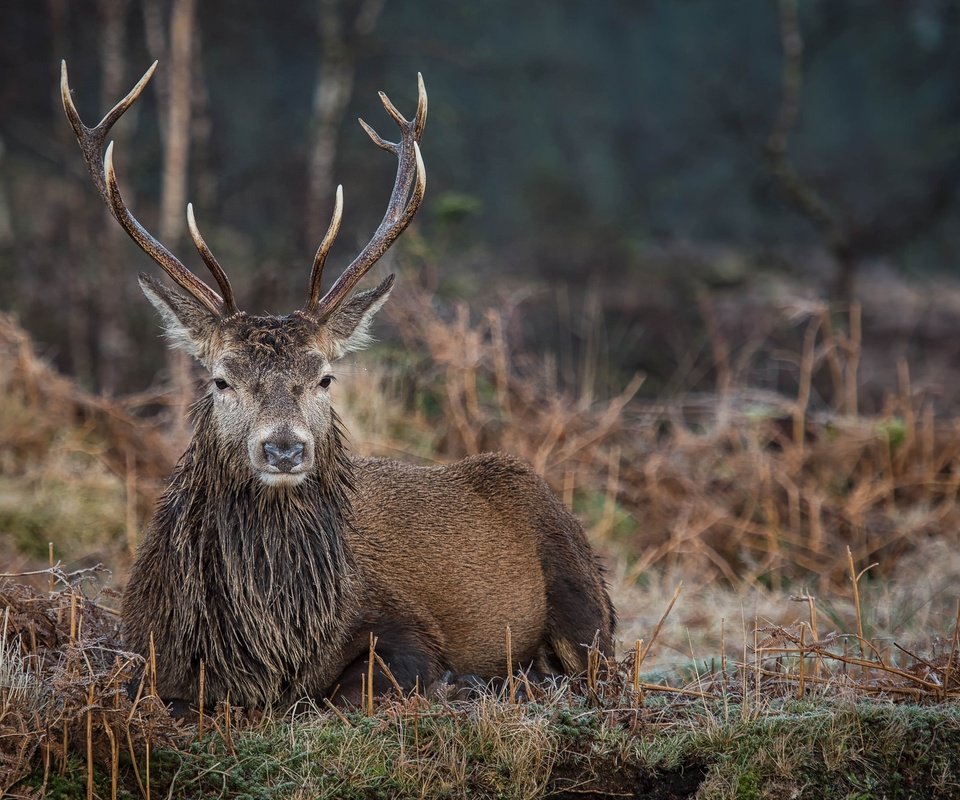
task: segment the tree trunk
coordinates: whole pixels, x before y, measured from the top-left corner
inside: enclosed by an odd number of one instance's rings
[[[81,384],[92,385],[95,381],[90,335],[91,325],[89,302],[89,277],[86,263],[78,263],[63,272],[62,287],[64,295],[71,299],[63,308],[65,333],[70,371]],[[53,213],[58,222],[58,229],[64,231],[69,253],[89,252],[88,244],[82,240],[91,201],[78,190],[79,185],[74,182],[57,200]],[[47,7],[53,51],[66,55],[69,51],[67,0],[48,0]],[[62,154],[76,154],[76,144],[69,125],[58,125],[55,130]],[[52,119],[62,119],[62,101],[58,87],[50,94],[55,113]]]
[[[122,249],[125,237],[108,212],[104,210],[104,225],[100,237],[96,298],[98,305],[97,356],[97,388],[108,395],[118,391],[126,359],[130,351],[126,319],[126,279]],[[108,109],[127,93],[126,24],[127,0],[100,0],[101,33],[100,46],[101,84],[101,108]],[[129,138],[129,126],[120,126],[111,133],[120,153],[126,149],[122,143]]]
[[[184,232],[190,138],[194,28],[195,24],[195,0],[173,0],[170,25],[167,94],[165,108],[165,134],[163,144],[163,167],[159,222],[159,238],[170,250],[176,250]],[[180,351],[168,350],[168,366],[174,390],[173,435],[184,443],[188,437],[188,409],[194,393],[191,359]]]
[[[353,21],[348,23],[348,4],[340,0],[319,0],[319,26],[321,50],[313,101],[312,134],[308,170],[308,190],[304,231],[307,246],[317,246],[326,230],[334,195],[334,170],[339,142],[339,134],[345,112],[353,92],[357,43],[372,33],[383,6],[383,0],[364,0]]]

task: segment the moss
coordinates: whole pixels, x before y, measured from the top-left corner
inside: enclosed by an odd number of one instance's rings
[[[703,800],[760,800],[764,798],[954,797],[960,790],[960,710],[952,706],[926,707],[812,700],[771,702],[752,719],[742,720],[736,704],[675,707],[670,727],[612,724],[607,712],[582,708],[516,707],[489,702],[413,715],[354,716],[348,727],[331,715],[310,715],[294,720],[268,721],[234,735],[235,754],[230,753],[216,732],[178,751],[156,750],[151,758],[152,789],[155,796],[243,798],[265,800],[293,797],[330,798],[382,798],[413,795],[431,798],[518,798],[582,796],[584,792],[663,798],[697,797]],[[86,795],[85,761],[71,758],[65,776],[51,775],[45,797],[67,799]],[[132,770],[128,764],[121,767],[121,798],[139,796]],[[110,776],[97,769],[94,786],[99,796],[110,796]],[[673,713],[669,702],[649,704],[656,717]],[[35,790],[42,784],[42,770],[25,782]]]

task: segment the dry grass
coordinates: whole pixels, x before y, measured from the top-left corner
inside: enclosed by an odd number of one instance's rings
[[[862,715],[880,714],[893,742],[912,723],[883,708],[934,705],[951,727],[960,684],[957,632],[960,425],[942,417],[911,387],[909,369],[902,363],[900,387],[876,416],[858,414],[861,350],[857,309],[839,315],[817,303],[794,304],[782,315],[783,326],[801,326],[801,350],[782,355],[796,391],[790,396],[750,390],[751,356],[726,345],[703,298],[719,391],[658,406],[638,399],[639,377],[605,397],[594,389],[599,367],[585,359],[577,391],[559,377],[554,358],[532,356],[509,339],[509,310],[446,309],[416,288],[398,296],[390,313],[404,341],[403,356],[385,354],[379,366],[354,370],[336,390],[356,451],[440,461],[487,449],[510,451],[530,460],[584,519],[591,539],[608,556],[611,585],[621,617],[619,662],[595,657],[589,674],[571,684],[532,690],[536,702],[518,705],[490,696],[468,704],[411,697],[378,699],[368,715],[314,710],[297,720],[216,714],[197,727],[176,727],[148,690],[131,699],[123,686],[144,665],[118,645],[115,614],[88,599],[92,591],[59,571],[20,578],[42,587],[52,574],[58,586],[42,593],[12,582],[0,585],[0,785],[35,796],[73,775],[92,796],[121,791],[189,796],[319,797],[381,795],[536,797],[546,791],[591,792],[611,769],[668,770],[713,753],[704,796],[748,796],[752,773],[725,750],[749,737],[763,771],[788,759],[790,748],[774,736],[779,753],[759,746],[786,714],[844,755]],[[119,571],[172,453],[160,431],[139,421],[124,403],[89,396],[45,366],[13,323],[0,317],[0,357],[15,367],[0,374],[0,535],[19,549],[0,568],[9,573],[45,561],[48,540],[70,559],[92,551]],[[834,703],[874,703],[845,717]],[[855,756],[870,767],[870,744]]]
[[[55,542],[57,554],[71,561],[108,563],[115,568],[123,568],[135,548],[138,532],[174,460],[172,447],[158,426],[140,419],[119,402],[89,394],[38,357],[26,333],[8,315],[0,314],[0,501],[0,545],[11,556],[0,568],[8,570],[26,569],[47,561],[48,542]]]
[[[42,794],[52,775],[65,775],[71,755],[84,759],[91,777],[95,762],[105,767],[113,785],[119,785],[119,758],[128,754],[139,783],[149,771],[149,749],[155,745],[169,746],[180,737],[164,706],[154,696],[128,696],[127,686],[143,668],[142,658],[124,651],[119,642],[119,620],[116,613],[87,599],[80,584],[96,577],[90,573],[65,574],[56,566],[41,576],[57,587],[44,593],[0,575],[0,638],[0,794],[40,769]]]
[[[804,771],[770,730],[818,738],[817,748],[836,749],[836,762],[845,769],[854,745],[868,772],[881,768],[868,744],[851,735],[862,719],[873,719],[871,736],[890,728],[889,738],[902,734],[911,717],[891,710],[896,702],[916,709],[927,727],[941,713],[941,743],[960,737],[960,722],[950,709],[960,696],[958,629],[926,632],[933,645],[922,654],[859,635],[861,620],[842,633],[825,633],[814,604],[806,603],[808,617],[790,626],[760,624],[737,642],[738,657],[699,653],[683,668],[657,674],[647,672],[646,659],[667,626],[671,603],[637,646],[615,661],[593,652],[589,672],[572,681],[535,686],[518,677],[528,695],[526,702],[512,702],[505,686],[469,701],[396,695],[374,699],[369,709],[345,713],[304,706],[293,715],[244,715],[227,708],[189,724],[174,723],[151,691],[149,665],[119,647],[115,614],[85,598],[77,583],[93,575],[66,576],[57,567],[40,576],[58,585],[44,593],[10,581],[0,583],[0,607],[4,608],[0,646],[0,791],[17,796],[80,796],[82,786],[88,796],[170,796],[343,797],[384,796],[536,798],[548,792],[631,787],[645,775],[689,776],[683,786],[714,786],[702,796],[737,796],[736,785],[709,775],[709,765],[740,758],[740,772],[777,762],[777,776]],[[131,697],[127,683],[145,667],[143,687]],[[759,741],[767,743],[743,761]]]

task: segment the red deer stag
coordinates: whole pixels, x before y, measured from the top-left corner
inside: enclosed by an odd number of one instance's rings
[[[63,104],[99,193],[120,225],[183,291],[141,274],[140,287],[161,316],[170,344],[193,355],[209,372],[209,382],[193,409],[194,433],[142,538],[122,602],[123,632],[127,646],[144,655],[155,648],[157,692],[170,702],[197,704],[200,664],[205,664],[205,699],[214,704],[229,695],[234,703],[258,706],[332,695],[356,703],[367,664],[370,633],[378,637],[377,651],[403,689],[428,685],[449,672],[488,679],[506,673],[505,628],[511,626],[514,668],[530,668],[543,674],[570,674],[584,669],[588,642],[610,652],[615,618],[599,565],[577,521],[527,465],[501,453],[470,457],[448,466],[420,467],[394,461],[351,457],[329,393],[337,359],[368,344],[372,319],[387,299],[394,281],[392,274],[373,289],[350,293],[411,221],[424,196],[426,177],[419,146],[427,115],[427,98],[421,78],[416,116],[407,121],[381,92],[382,104],[401,130],[400,142],[389,142],[360,120],[375,145],[396,155],[400,164],[386,212],[373,237],[323,296],[320,289],[324,262],[341,223],[342,191],[338,187],[332,220],[315,257],[305,307],[285,316],[255,316],[238,310],[230,282],[198,231],[191,206],[186,209],[192,239],[219,287],[219,294],[192,273],[135,219],[121,197],[107,136],[112,126],[139,97],[157,65],[93,129],[84,126],[72,101],[65,62],[60,77]],[[389,690],[388,677],[376,669],[375,691]]]

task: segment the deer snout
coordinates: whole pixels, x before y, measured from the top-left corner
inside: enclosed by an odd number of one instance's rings
[[[275,441],[267,441],[262,446],[267,465],[275,468],[282,472],[290,472],[296,467],[300,466],[304,460],[305,446],[304,442],[283,439]]]
[[[315,455],[314,446],[309,431],[300,426],[285,424],[278,426],[266,426],[253,432],[248,441],[248,452],[251,464],[257,476],[263,482],[272,486],[287,486],[294,485],[305,479],[313,467]]]

